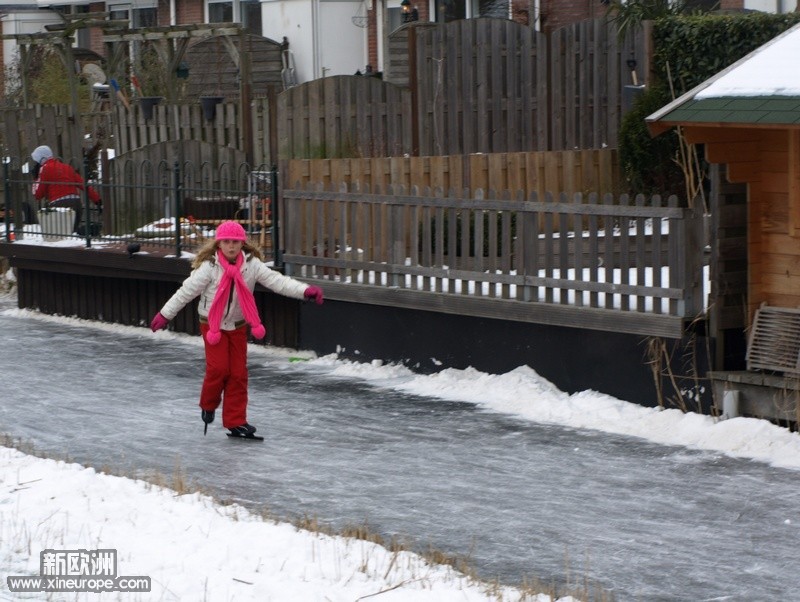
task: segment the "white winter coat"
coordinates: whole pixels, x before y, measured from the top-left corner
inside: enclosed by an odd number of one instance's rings
[[[166,303],[159,313],[169,320],[173,320],[179,311],[196,297],[200,296],[198,311],[201,318],[207,318],[210,308],[224,272],[215,257],[199,265],[184,281],[179,289]],[[276,293],[292,298],[303,299],[307,285],[270,269],[265,263],[245,253],[245,260],[242,264],[241,271],[243,278],[249,289],[253,291],[257,283]],[[235,288],[232,284],[233,294],[226,306],[220,325],[220,330],[233,330],[245,320]]]

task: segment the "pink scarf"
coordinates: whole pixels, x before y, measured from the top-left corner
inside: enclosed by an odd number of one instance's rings
[[[244,261],[244,254],[240,253],[233,264],[227,260],[221,250],[217,251],[217,259],[224,272],[211,305],[208,316],[209,330],[206,336],[207,343],[215,345],[221,340],[220,325],[225,307],[231,291],[231,283],[235,284],[236,291],[240,305],[246,321],[251,327],[251,331],[256,340],[265,337],[265,329],[260,320],[253,295],[243,279],[241,272],[241,267]]]

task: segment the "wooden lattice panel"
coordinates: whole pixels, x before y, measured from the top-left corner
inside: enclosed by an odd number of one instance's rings
[[[762,306],[756,313],[754,322],[750,335],[746,359],[748,370],[761,369],[800,374],[800,309],[785,308],[766,306]]]

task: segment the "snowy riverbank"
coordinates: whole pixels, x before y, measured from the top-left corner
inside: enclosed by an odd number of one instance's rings
[[[366,541],[305,531],[254,515],[238,505],[221,505],[198,493],[184,495],[139,481],[98,473],[90,468],[32,456],[0,446],[0,506],[4,509],[0,529],[0,571],[3,577],[1,600],[54,599],[44,594],[9,593],[7,576],[40,576],[40,552],[44,550],[90,550],[117,549],[118,576],[148,576],[151,580],[151,593],[80,594],[78,600],[131,600],[286,601],[359,600],[380,594],[380,601],[448,601],[519,600],[521,594],[505,587],[493,593],[447,566],[429,564],[410,552],[395,553]],[[545,602],[549,596],[528,599]]]

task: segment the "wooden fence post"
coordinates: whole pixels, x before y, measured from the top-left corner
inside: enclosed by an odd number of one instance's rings
[[[404,232],[403,205],[397,204],[391,204],[388,213],[390,238],[389,257],[389,262],[394,267],[403,263],[405,258],[405,251]],[[403,276],[393,267],[391,272],[391,287],[401,288],[401,279]],[[389,187],[388,195],[400,194],[401,195],[405,193],[405,189],[401,186],[395,187]]]
[[[703,297],[703,258],[705,241],[704,240],[704,218],[702,205],[696,204],[691,208],[687,209],[686,228],[686,244],[684,249],[686,266],[686,282],[685,317],[693,319],[702,313],[704,308]]]
[[[419,102],[417,62],[417,33],[415,24],[408,27],[408,55],[409,85],[411,96],[411,156],[419,156]]]

